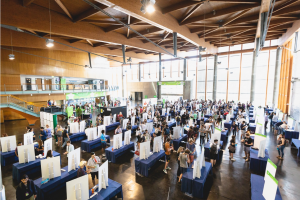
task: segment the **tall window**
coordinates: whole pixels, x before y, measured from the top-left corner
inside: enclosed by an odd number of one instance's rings
[[[159,80],[159,76],[158,72],[159,74],[159,70],[158,67],[159,69],[159,64],[157,63],[150,63],[150,76],[149,81],[157,81]]]
[[[239,85],[240,67],[240,62],[241,54],[232,54],[234,55],[230,55],[229,62],[230,63],[229,68],[229,72],[228,91],[228,99],[229,101],[233,100],[236,102],[238,101]]]
[[[205,97],[205,87],[206,71],[206,62],[208,61],[204,60],[203,61],[198,63],[198,68],[197,81],[198,79],[197,88],[197,99],[203,99],[204,101]]]
[[[213,88],[214,71],[214,57],[212,56],[213,57],[208,57],[207,60],[207,77],[206,94],[206,99],[208,99],[212,100]]]
[[[217,92],[216,99],[219,100],[219,99],[224,100],[222,99],[226,100],[227,85],[227,81],[228,65],[228,57],[227,55],[225,56],[219,56],[218,58],[218,62],[222,62],[217,66]]]
[[[240,91],[240,101],[244,103],[249,102],[250,100],[251,79],[252,70],[253,54],[254,53],[243,53],[242,56],[241,76]]]
[[[196,67],[198,60],[196,59],[190,59],[188,60],[187,61],[187,80],[191,80],[195,78],[196,76]]]
[[[170,80],[170,74],[171,66],[171,62],[162,62],[162,67],[165,69],[162,69],[162,80]]]
[[[264,106],[265,104],[266,91],[267,75],[268,65],[269,51],[261,51],[256,59],[257,59],[256,64],[255,84],[254,101],[254,105],[259,106]]]
[[[270,58],[269,69],[268,78],[267,95],[267,100],[266,104],[270,106],[272,106],[273,102],[273,98],[274,84],[275,72],[276,56],[276,50],[272,50],[271,52],[270,50]]]

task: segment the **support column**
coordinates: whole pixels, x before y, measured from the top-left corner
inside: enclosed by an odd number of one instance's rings
[[[159,82],[163,81],[162,80],[162,76],[161,63],[161,53],[159,53]],[[159,83],[157,86],[157,98],[160,99],[161,99],[161,86]]]
[[[123,64],[126,64],[125,49],[125,45],[122,45],[122,49],[123,59]]]
[[[183,81],[186,81],[187,69],[187,62],[185,58],[184,57],[184,61],[183,72]]]
[[[141,82],[141,64],[139,63],[138,71],[139,77],[139,82]]]
[[[124,67],[122,64],[122,97],[125,97],[125,78]]]
[[[256,51],[254,51],[253,54],[252,72],[251,75],[251,86],[250,97],[250,101],[252,104],[255,98],[255,91],[256,79],[255,81],[256,77],[256,67],[257,69],[256,65],[257,59],[256,55]],[[259,38],[256,38],[256,42],[259,43]]]
[[[174,49],[174,57],[177,57],[177,32],[173,32],[173,41],[174,47],[173,45]]]
[[[213,85],[213,95],[212,100],[216,100],[217,86],[217,67],[218,63],[217,65],[218,60],[218,56],[216,55],[214,55],[214,70]]]
[[[278,100],[279,86],[278,88],[279,84],[280,75],[281,61],[282,50],[279,46],[276,51],[276,55],[275,72],[274,80],[273,97],[273,107],[277,106]]]

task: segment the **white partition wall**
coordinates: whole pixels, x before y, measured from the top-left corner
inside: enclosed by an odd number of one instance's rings
[[[148,158],[150,154],[150,141],[146,142],[144,142],[140,144],[140,153],[139,157],[141,160],[144,159],[148,159]]]
[[[27,163],[31,161],[34,161],[35,159],[35,155],[34,146],[35,145],[32,144],[28,145],[18,146],[17,150],[18,150],[19,163]]]
[[[33,143],[33,134],[35,133],[31,132],[28,132],[30,133],[25,133],[24,136],[24,145],[34,144]]]
[[[104,130],[104,135],[105,133],[105,129],[106,131],[105,125],[102,125],[98,126],[98,137],[102,136],[101,135],[102,130]]]
[[[114,149],[118,149],[122,147],[122,133],[118,134],[115,134],[113,137],[113,147]]]
[[[80,167],[79,166],[79,165],[81,157],[81,149],[80,147],[76,149],[75,150],[68,153],[68,172],[70,172],[71,170],[75,170]]]
[[[60,158],[60,156],[56,156],[58,157],[48,158],[50,159],[44,159],[39,162],[41,162],[42,180],[51,179],[61,176]]]
[[[80,177],[66,183],[67,191],[67,200],[85,200],[89,199],[89,190],[88,175],[83,175],[85,176]]]
[[[1,142],[2,151],[3,153],[6,152],[15,150],[16,146],[16,136],[10,136],[6,137],[2,137],[0,138]]]
[[[105,189],[109,186],[108,183],[108,161],[104,162],[99,168],[98,173],[98,190],[100,193],[101,189]]]
[[[110,116],[104,116],[104,125],[106,126],[110,125]]]
[[[52,138],[50,138],[44,141],[44,157],[46,157],[48,151],[51,150],[52,150]]]

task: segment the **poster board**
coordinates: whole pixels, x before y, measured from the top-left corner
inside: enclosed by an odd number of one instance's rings
[[[2,152],[4,152],[2,153],[11,151],[15,150],[17,145],[16,144],[16,137],[14,134],[13,136],[3,137],[0,138],[1,142]]]
[[[178,139],[182,136],[179,136],[182,134],[180,134],[182,127],[178,126],[174,127],[173,128],[173,135],[174,139]]]
[[[124,145],[129,145],[130,144],[131,136],[131,130],[129,130],[125,132],[124,137]]]
[[[44,141],[44,157],[46,157],[48,151],[51,150],[52,150],[52,138],[50,138]]]
[[[81,149],[80,147],[68,153],[68,172],[73,171],[71,170],[75,170],[79,168],[79,164],[81,159]]]
[[[266,140],[266,135],[258,134],[260,133],[255,133],[254,142],[253,148],[258,149],[261,141]]]
[[[22,144],[26,145],[33,144],[33,134],[35,133],[32,132],[28,132],[30,133],[25,133],[24,136],[24,143]]]
[[[141,143],[140,144],[140,154],[139,156],[140,160],[144,159],[148,159],[148,158],[150,154],[150,141],[145,142]]]
[[[274,200],[276,196],[278,186],[278,182],[276,178],[275,180],[275,177],[271,175],[271,174],[268,170],[267,172],[267,176],[265,178],[265,182],[263,190],[263,192],[262,194],[265,199],[266,200]]]
[[[43,181],[47,179],[47,178],[52,179],[61,176],[60,158],[60,156],[57,156],[55,157],[41,160],[41,165],[42,179]]]
[[[214,143],[214,140],[218,140],[217,146],[218,145],[220,145],[221,135],[221,129],[217,128],[215,128],[215,130],[213,134],[212,133],[210,143]]]
[[[158,136],[154,138],[153,147],[153,152],[157,153],[161,151],[162,149],[162,137],[160,136]]]
[[[264,178],[265,177],[266,179],[267,173],[268,171],[274,178],[276,173],[277,167],[270,159],[268,159],[266,169]]]
[[[98,139],[101,135],[102,130],[104,130],[104,135],[106,135],[105,130],[106,132],[106,128],[105,125],[102,125],[98,126]]]
[[[115,134],[113,137],[113,147],[114,149],[118,149],[122,147],[122,133],[118,134]]]
[[[69,181],[66,183],[67,191],[67,200],[76,200],[83,199],[81,200],[88,199],[89,199],[89,190],[88,175],[83,175],[85,176],[82,176],[73,180]]]
[[[146,129],[147,129],[149,134],[152,132],[153,128],[153,122],[148,122],[150,123],[146,123]]]
[[[99,180],[98,178],[98,191],[99,193],[102,189],[106,189],[109,185],[108,184],[108,161],[104,162],[99,168],[98,173]]]
[[[264,158],[265,156],[266,141],[267,140],[262,140],[259,145],[258,157]]]
[[[104,125],[106,126],[110,125],[110,116],[104,116]]]
[[[22,163],[27,163],[35,160],[35,157],[34,144],[32,144],[28,145],[18,146],[17,148],[19,160],[20,165]]]
[[[289,128],[292,129],[294,126],[294,119],[290,117],[288,117],[288,123],[287,123]]]

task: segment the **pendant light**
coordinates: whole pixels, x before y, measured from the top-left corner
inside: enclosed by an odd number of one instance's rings
[[[12,38],[12,33],[10,30],[11,36],[11,46],[12,52],[13,53],[9,54],[9,60],[14,60],[15,58],[15,54],[14,56],[13,51]]]
[[[49,12],[50,26],[50,39],[47,39],[46,42],[46,46],[50,48],[54,46],[54,41],[55,40],[51,39],[51,18],[50,3],[52,1],[49,0]]]

